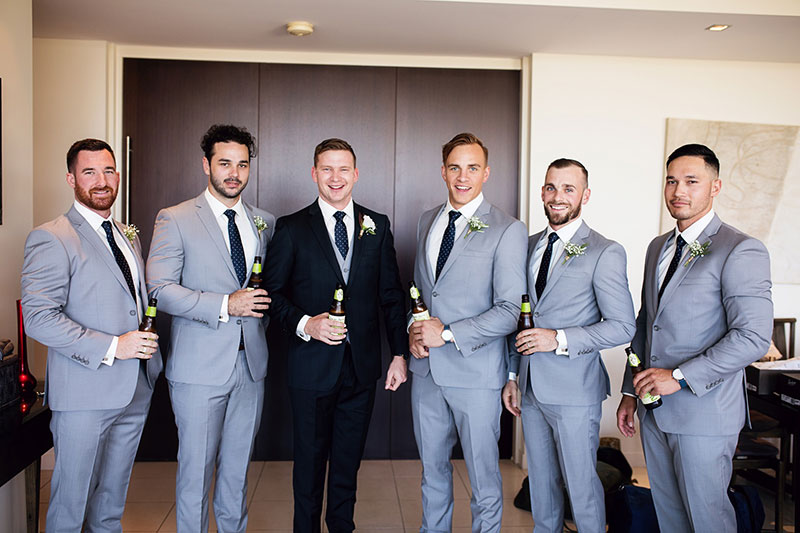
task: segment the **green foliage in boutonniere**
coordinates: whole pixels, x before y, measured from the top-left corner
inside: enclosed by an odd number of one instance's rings
[[[472,216],[467,220],[468,226],[468,230],[464,237],[465,239],[473,232],[479,233],[483,233],[483,230],[490,226],[484,222],[476,216]]]
[[[689,256],[684,264],[684,268],[688,266],[694,258],[698,257],[702,257],[710,254],[709,248],[712,242],[708,241],[701,245],[697,240],[696,240],[688,244],[689,248]]]
[[[361,214],[360,217],[360,230],[358,238],[360,239],[364,234],[371,235],[375,235],[376,224],[370,216]]]
[[[266,222],[261,216],[257,215],[253,217],[253,220],[256,228],[258,232],[259,238],[260,236],[262,231],[263,231],[269,228],[268,224]]]
[[[588,244],[575,244],[568,241],[565,244],[564,252],[565,256],[562,264],[564,264],[571,258],[576,256],[580,256],[584,255]]]
[[[139,233],[139,229],[133,224],[128,224],[123,226],[122,231],[125,236],[130,242],[134,242],[134,241]]]

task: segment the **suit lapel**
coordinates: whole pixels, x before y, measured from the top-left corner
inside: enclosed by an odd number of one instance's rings
[[[645,295],[648,315],[655,317],[659,307],[658,296],[659,287],[658,286],[658,266],[661,257],[664,253],[670,235],[674,233],[674,230],[658,237],[654,248],[658,249],[658,253],[652,255],[646,259],[647,262],[645,270],[646,275],[644,280],[646,293]]]
[[[132,297],[130,290],[121,270],[112,253],[106,246],[99,235],[79,212],[73,206],[67,213],[68,218],[82,238],[92,246],[96,253],[105,264],[123,288],[125,293]]]
[[[549,276],[542,295],[542,300],[557,283],[558,280],[563,273],[579,257],[572,257],[565,262],[566,254],[566,243],[564,243],[565,247],[559,257],[553,258],[556,262]],[[572,237],[571,243],[578,245],[584,244],[589,235],[589,226],[582,220],[581,225]]]
[[[432,268],[429,258],[429,252],[432,237],[431,232],[433,224],[443,212],[447,204],[443,204],[438,211],[433,214],[428,220],[424,221],[424,225],[421,234],[424,238],[420,240],[420,248],[418,251],[418,256],[423,257],[425,267],[423,271],[429,283],[430,288],[435,284],[435,264]]]
[[[326,259],[335,273],[339,281],[345,286],[345,282],[339,264],[334,254],[335,253],[320,209],[316,200],[308,207],[309,220],[309,224],[314,235]]]
[[[263,262],[266,249],[266,237],[265,232],[266,230],[259,232],[255,224],[252,205],[251,206],[243,201],[242,203],[252,231],[257,238],[258,246],[255,255],[261,256]]]
[[[529,243],[527,259],[527,279],[532,280],[535,287],[535,282],[538,272],[534,272],[532,258],[542,239],[543,239],[547,232],[546,229],[530,239]],[[535,307],[539,300],[534,289],[532,294],[528,294],[531,299],[532,305]],[[530,243],[534,243],[531,247]],[[529,281],[528,285],[530,285]]]
[[[232,262],[231,255],[225,243],[220,227],[215,218],[213,213],[202,192],[196,199],[197,214],[199,218],[215,245],[224,262],[227,266],[231,274],[238,284],[238,277]]]
[[[354,277],[360,263],[361,251],[363,246],[361,237],[359,238],[360,229],[363,218],[363,208],[354,202],[354,225],[353,250],[351,258],[350,274],[348,278],[348,283],[356,278]],[[366,232],[362,237],[368,238]]]
[[[450,268],[455,262],[472,239],[479,238],[480,233],[476,232],[466,233],[470,230],[468,223],[461,233],[455,236],[455,241],[452,249],[445,264],[440,272],[439,279],[442,279]],[[491,205],[484,199],[473,215],[485,221],[486,215],[490,213]]]
[[[130,241],[127,237],[124,240],[136,262],[137,270],[138,270],[139,292],[143,307],[147,307],[148,298],[146,286],[145,267],[138,244],[134,247],[134,242]],[[120,222],[114,220],[114,223],[120,232],[124,235],[123,226]],[[138,243],[138,237],[136,237],[136,242]]]

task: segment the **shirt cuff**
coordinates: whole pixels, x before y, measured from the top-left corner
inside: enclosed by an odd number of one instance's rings
[[[623,397],[624,396],[627,396],[635,398],[638,398],[635,394],[627,392],[622,392]]]
[[[565,356],[569,355],[566,335],[564,329],[557,329],[556,332],[556,339],[558,346],[555,351],[556,355]]]
[[[118,336],[114,336],[110,345],[104,357],[100,363],[104,364],[108,366],[112,366],[114,362],[115,358],[115,354],[117,349],[119,337]]]
[[[229,321],[228,305],[229,301],[229,295],[225,294],[223,298],[219,314],[219,321],[225,323]]]
[[[311,340],[311,336],[304,331],[305,326],[311,317],[308,315],[304,315],[300,320],[296,328],[296,335],[302,339],[307,342]]]
[[[514,372],[509,371],[508,374],[508,381],[517,381],[517,374]]]

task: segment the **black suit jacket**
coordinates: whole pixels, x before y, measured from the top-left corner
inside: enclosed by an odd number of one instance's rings
[[[313,339],[307,342],[295,335],[296,327],[303,315],[315,316],[329,309],[337,282],[345,286],[346,319],[354,366],[360,384],[375,382],[382,375],[379,315],[383,315],[391,354],[408,354],[404,291],[401,284],[388,217],[353,203],[356,222],[349,280],[345,285],[317,200],[308,207],[279,219],[267,255],[264,272],[265,286],[272,300],[269,311],[270,316],[281,324],[289,335],[288,371],[289,385],[297,388],[324,391],[331,389],[337,381],[343,360],[345,344],[331,346]],[[364,215],[369,215],[376,224],[375,235],[363,234],[359,239],[360,221]]]

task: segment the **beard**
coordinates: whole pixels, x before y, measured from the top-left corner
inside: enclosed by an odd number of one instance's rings
[[[239,197],[245,186],[244,182],[237,178],[231,180],[237,182],[240,186],[234,190],[226,189],[225,184],[226,179],[222,179],[214,175],[212,170],[210,177],[210,181],[213,188],[222,196],[226,198],[233,199]]]
[[[548,209],[546,205],[544,208],[545,214],[550,224],[556,226],[564,225],[578,217],[581,213],[581,204],[577,206],[566,210],[559,213],[555,213]],[[556,205],[564,205],[569,206],[569,204],[553,204]]]
[[[79,202],[92,209],[98,211],[105,211],[111,208],[119,191],[107,186],[103,187],[97,187],[87,190],[77,186],[75,188],[75,195]],[[104,198],[97,198],[92,195],[97,192],[110,192],[111,194]]]

